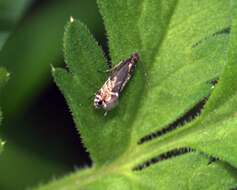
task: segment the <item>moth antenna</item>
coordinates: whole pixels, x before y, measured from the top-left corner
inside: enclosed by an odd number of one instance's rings
[[[106,74],[111,73],[111,69],[109,69],[104,71],[100,70],[97,70],[98,73],[102,74]]]

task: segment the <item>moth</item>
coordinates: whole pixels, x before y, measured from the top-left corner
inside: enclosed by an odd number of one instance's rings
[[[127,59],[122,61],[110,70],[110,75],[107,80],[103,85],[96,93],[94,101],[94,104],[95,108],[99,109],[103,109],[107,111],[111,110],[113,108],[118,104],[118,100],[121,93],[133,74],[137,63],[139,59],[139,55],[138,53],[134,53]]]

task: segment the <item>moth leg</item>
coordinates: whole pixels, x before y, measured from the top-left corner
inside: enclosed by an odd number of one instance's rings
[[[116,92],[109,92],[109,94],[117,97],[120,95]]]
[[[104,112],[104,117],[106,117],[108,112],[106,112],[108,111]]]

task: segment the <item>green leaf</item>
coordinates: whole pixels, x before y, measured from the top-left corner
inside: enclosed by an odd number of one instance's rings
[[[193,189],[222,190],[231,188],[236,182],[236,171],[235,171],[227,165],[223,163],[208,164],[208,159],[196,153],[192,153],[184,155],[165,161],[161,162],[144,170],[135,172],[129,172],[125,170],[120,170],[121,168],[113,172],[113,168],[108,168],[103,171],[90,170],[86,169],[76,174],[67,176],[59,181],[56,180],[45,186],[37,188],[43,190],[63,189],[66,188],[69,190],[79,189],[88,190],[119,189],[127,190],[154,189],[159,189],[163,190],[170,189]]]
[[[41,190],[45,190],[65,188],[70,189],[197,189],[230,189],[237,185],[237,167],[236,142],[236,99],[234,95],[236,83],[235,62],[237,39],[236,29],[237,19],[237,3],[222,0],[164,1],[147,0],[141,1],[128,0],[124,1],[116,0],[112,2],[105,0],[97,0],[105,23],[109,39],[110,55],[114,64],[136,51],[142,56],[135,75],[123,93],[118,106],[105,117],[102,112],[95,110],[89,97],[102,85],[105,79],[97,71],[103,69],[106,65],[102,52],[85,26],[78,21],[72,21],[66,27],[64,42],[65,58],[69,71],[62,69],[53,69],[53,74],[56,82],[66,99],[85,146],[90,154],[94,164],[92,168],[81,171],[45,186],[37,188]],[[178,129],[174,130],[177,126],[176,122],[199,102],[209,96],[211,96],[201,116],[189,123],[185,123]],[[147,142],[141,143],[141,139],[154,132],[163,136],[151,139]],[[210,156],[219,157],[220,161],[212,162],[208,161]],[[215,88],[211,82],[221,75],[220,80]],[[189,150],[195,153],[187,153],[185,156],[183,150]],[[230,41],[227,29],[231,28]],[[174,124],[175,124],[173,131],[169,132]]]
[[[237,42],[237,33],[236,29],[237,23],[237,16],[236,12],[237,8],[237,4],[232,1],[232,10],[231,8],[232,15],[231,32],[229,45],[228,52],[227,62],[228,62],[217,86],[213,92],[202,114],[198,119],[182,128],[172,133],[161,139],[158,139],[146,145],[147,147],[158,146],[164,142],[166,142],[166,147],[172,149],[173,145],[177,147],[183,146],[195,148],[203,152],[205,152],[211,155],[219,158],[228,162],[233,166],[237,167],[237,152],[235,146],[236,142],[235,137],[237,133],[236,124],[237,123],[236,116],[236,108],[237,100],[235,95],[237,87],[235,81],[237,80],[236,75],[236,60],[237,56],[236,52]],[[154,155],[158,153],[156,152]]]
[[[211,68],[201,67],[202,71],[201,72],[197,69],[191,70],[195,65],[200,66],[197,60],[197,56],[193,57],[191,52],[195,49],[194,45],[224,28],[229,26],[229,2],[212,0],[207,2],[203,1],[178,1],[175,5],[171,19],[166,24],[166,31],[163,37],[154,49],[157,52],[153,58],[153,64],[150,63],[151,58],[147,60],[148,65],[151,65],[150,73],[148,73],[150,86],[153,87],[148,92],[145,98],[150,101],[142,101],[144,102],[141,109],[139,109],[139,118],[135,120],[135,125],[140,126],[137,130],[134,130],[134,137],[137,141],[142,136],[146,135],[155,130],[163,128],[185,113],[203,97],[208,94],[203,94],[208,87],[204,80],[209,81],[216,73],[212,70],[212,67],[217,67],[215,63],[209,60],[202,63],[211,67]],[[151,1],[146,1],[148,7],[154,9],[153,6],[157,5],[157,9],[160,5],[160,4],[165,5],[163,1],[152,6]],[[150,31],[151,34],[156,31],[146,27],[146,31]],[[144,51],[147,52],[150,44],[147,44]],[[146,16],[151,17],[149,9]],[[216,21],[212,20],[214,15],[215,15]],[[191,68],[188,73],[187,68],[191,66]],[[144,40],[144,44],[147,40],[149,43],[149,39]],[[200,73],[207,77],[200,76]],[[184,14],[184,10],[188,10]],[[222,59],[218,61],[224,62]],[[149,53],[152,49],[149,48]],[[207,72],[214,72],[212,73],[205,73]],[[199,86],[200,90],[197,89]],[[146,36],[151,37],[151,35]]]

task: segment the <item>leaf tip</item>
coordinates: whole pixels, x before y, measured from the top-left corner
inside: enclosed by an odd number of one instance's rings
[[[50,67],[51,65],[51,72],[53,72],[54,74],[55,70],[55,68],[51,63]]]
[[[6,144],[6,141],[1,141],[0,144],[2,147]]]
[[[6,74],[7,79],[8,78],[9,78],[11,74],[8,72]]]
[[[73,17],[71,15],[70,19],[70,23],[73,23],[75,21]]]

